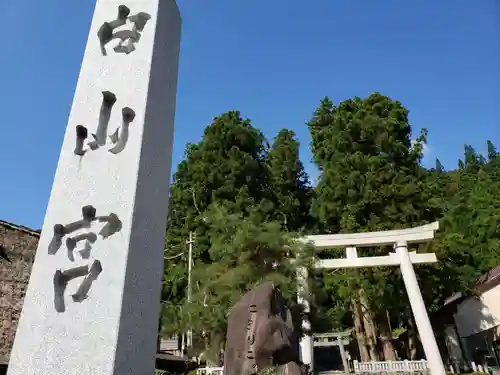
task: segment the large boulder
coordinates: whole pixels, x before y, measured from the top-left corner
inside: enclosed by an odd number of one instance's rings
[[[299,354],[298,335],[292,323],[291,315],[280,292],[271,281],[257,286],[242,297],[240,301],[234,305],[229,314],[224,357],[224,375],[241,375],[254,374],[259,370],[266,368],[278,366],[284,366],[286,371],[289,375],[301,375],[303,367],[300,363]]]

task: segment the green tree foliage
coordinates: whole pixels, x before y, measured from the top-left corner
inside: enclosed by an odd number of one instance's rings
[[[163,322],[164,334],[184,332],[189,328],[193,329],[207,340],[213,348],[219,346],[225,330],[227,309],[246,291],[259,281],[271,279],[275,280],[287,296],[291,296],[296,284],[296,277],[293,270],[302,262],[291,263],[290,259],[296,258],[294,240],[295,232],[307,224],[311,190],[298,154],[299,145],[293,132],[283,129],[276,138],[270,151],[261,132],[254,128],[248,120],[243,120],[238,112],[228,112],[214,119],[213,123],[206,128],[201,142],[187,146],[185,158],[179,165],[171,188],[170,217],[166,240],[166,260],[163,297],[164,303]],[[192,302],[188,305],[186,300],[187,274],[185,243],[190,231],[195,232],[196,240],[193,254],[194,264],[192,276]]]
[[[309,125],[311,131],[314,160],[323,173],[317,188],[316,198],[313,204],[313,211],[323,225],[326,231],[334,233],[373,230],[394,229],[393,224],[398,223],[401,228],[407,223],[419,223],[423,217],[422,184],[418,181],[421,176],[419,162],[422,155],[422,141],[425,141],[425,131],[419,141],[411,144],[411,127],[407,118],[408,111],[398,102],[376,93],[363,100],[359,98],[344,101],[337,107],[328,99],[323,100]]]
[[[433,285],[432,292],[426,294],[431,310],[440,309],[445,298],[458,291],[472,292],[475,282],[480,275],[500,263],[500,199],[498,192],[500,188],[499,159],[493,144],[489,141],[487,158],[479,154],[469,145],[465,145],[464,160],[459,163],[463,166],[457,170],[444,173],[429,170],[426,178],[429,191],[435,208],[440,211],[440,232],[437,238],[432,244],[432,250],[438,254],[440,262],[428,270],[427,274],[421,278],[425,286]]]
[[[166,235],[165,270],[163,294],[165,325],[166,333],[173,333],[183,329],[183,319],[187,286],[187,258],[186,243],[190,230],[196,234],[196,241],[193,254],[194,265],[201,267],[211,263],[209,251],[210,243],[208,234],[209,226],[209,206],[217,202],[227,208],[229,212],[243,213],[259,204],[264,213],[273,206],[266,198],[267,193],[264,160],[267,150],[267,143],[262,133],[253,127],[248,119],[243,119],[238,111],[230,111],[214,119],[211,125],[207,126],[202,139],[198,144],[187,144],[184,160],[178,165],[171,188],[171,196],[169,206],[169,221]],[[180,252],[183,256],[177,257]]]
[[[167,334],[194,330],[202,345],[218,351],[223,343],[228,309],[247,291],[259,282],[270,279],[276,281],[299,316],[300,307],[295,305],[296,281],[296,266],[311,267],[312,250],[307,247],[299,251],[295,239],[306,231],[315,234],[360,232],[409,228],[439,219],[440,229],[436,239],[424,247],[426,251],[436,252],[439,260],[436,264],[418,267],[417,272],[426,303],[431,313],[439,310],[447,297],[458,291],[473,291],[475,279],[500,261],[500,156],[492,142],[488,141],[485,156],[469,145],[465,145],[464,156],[455,170],[446,170],[438,159],[434,168],[426,170],[420,164],[427,135],[425,130],[415,139],[408,118],[408,111],[401,103],[377,93],[362,99],[357,97],[335,104],[328,98],[323,99],[308,124],[311,135],[313,159],[321,174],[317,187],[312,190],[299,157],[299,141],[291,130],[281,129],[270,148],[262,133],[236,111],[225,112],[208,125],[200,142],[187,145],[184,159],[178,166],[171,189],[170,214],[166,237],[163,326]],[[390,329],[416,336],[405,290],[397,267],[371,269],[319,271],[310,286],[313,293],[313,329],[319,331],[339,330],[361,324],[372,357],[376,349],[369,337],[390,338]],[[190,231],[195,234],[192,304],[186,304],[187,269],[186,242]],[[360,255],[384,255],[393,249],[385,248],[359,249]],[[333,249],[315,255],[344,257],[344,249]]]
[[[365,99],[356,98],[342,102],[337,106],[327,98],[322,101],[309,124],[314,160],[322,173],[313,204],[313,213],[318,219],[322,232],[338,233],[407,228],[436,220],[440,220],[441,228],[437,237],[426,250],[436,252],[439,260],[437,264],[418,267],[417,272],[428,308],[432,312],[439,310],[446,298],[455,292],[471,290],[477,277],[500,262],[499,243],[500,239],[499,224],[499,156],[492,142],[488,142],[488,151],[486,157],[476,152],[471,145],[466,145],[457,170],[446,171],[438,159],[434,169],[426,170],[419,165],[427,135],[424,130],[416,142],[411,143],[412,135],[406,109],[398,102],[378,94],[374,94]],[[339,319],[348,309],[348,299],[362,299],[358,292],[363,291],[363,301],[376,323],[384,324],[384,309],[390,309],[390,322],[393,328],[400,327],[414,332],[406,295],[398,269],[372,269],[323,272],[321,287],[323,310],[317,313],[324,319],[326,315],[331,328],[343,320]],[[363,255],[385,254],[391,249],[363,249]],[[329,251],[328,256],[343,256],[342,251]]]
[[[408,121],[408,112],[400,103],[376,93],[364,99],[356,98],[345,101],[336,106],[327,98],[322,101],[312,120],[308,124],[311,130],[314,161],[323,172],[316,190],[316,198],[313,203],[313,212],[320,222],[325,232],[340,233],[394,229],[417,225],[425,219],[425,204],[419,163],[426,134],[423,132],[419,140],[412,144],[411,139],[411,127]],[[381,250],[372,249],[367,251],[375,253]]]
[[[272,147],[267,156],[266,161],[269,179],[270,195],[274,205],[271,216],[274,220],[283,222],[284,229],[291,231],[296,231],[306,226],[311,225],[311,219],[309,213],[309,208],[311,201],[311,190],[307,175],[304,170],[303,165],[299,157],[299,143],[293,131],[286,129],[282,129],[275,138]]]
[[[322,172],[321,178],[317,187],[312,208],[323,232],[332,233],[362,232],[405,228],[422,224],[428,217],[421,168],[419,164],[426,139],[425,129],[416,142],[412,142],[411,127],[408,120],[408,112],[400,103],[376,92],[363,100],[359,97],[343,101],[337,106],[327,98],[323,99],[309,124],[312,140],[311,146],[315,163]],[[323,271],[324,290],[332,297],[331,291],[336,290],[337,298],[344,300],[343,304],[336,303],[344,312],[350,303],[361,306],[367,338],[376,335],[376,319],[380,316],[384,327],[388,326],[386,310],[389,305],[394,318],[409,314],[400,276],[395,268],[373,268],[360,270]],[[386,255],[391,249],[371,248],[358,250],[365,255]],[[329,256],[342,257],[345,250],[339,249],[324,253]],[[376,343],[371,343],[371,360],[376,359]],[[330,309],[326,312],[332,322],[338,312]]]
[[[261,282],[271,280],[278,285],[297,319],[301,313],[301,307],[296,305],[297,288],[296,283],[296,269],[300,266],[311,268],[312,252],[297,246],[294,235],[283,232],[281,222],[266,221],[258,207],[246,215],[239,213],[230,213],[227,208],[214,204],[208,212],[210,230],[208,234],[211,245],[209,249],[211,263],[203,267],[198,267],[195,273],[195,279],[198,286],[193,296],[193,302],[187,308],[185,317],[189,325],[197,332],[206,332],[209,345],[222,344],[226,333],[227,315],[231,307],[248,291]]]

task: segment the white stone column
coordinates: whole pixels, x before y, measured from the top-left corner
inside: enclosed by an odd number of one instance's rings
[[[343,342],[344,338],[343,336],[338,336],[337,339],[339,349],[343,365],[343,370],[346,374],[350,372],[348,362],[347,355],[344,344]]]
[[[406,242],[399,242],[394,246],[401,262],[400,266],[402,275],[406,288],[412,310],[420,338],[430,369],[431,375],[445,375],[446,373],[430,321],[422,296],[408,250]]]
[[[36,255],[9,363],[8,375],[153,375],[160,301],[165,231],[166,227],[180,42],[181,18],[174,0],[97,0],[91,27]],[[74,29],[57,29],[57,33],[64,34],[70,44]]]
[[[308,299],[303,297],[308,295],[309,290],[307,285],[308,275],[307,269],[304,267],[300,267],[297,271],[298,292],[297,296],[297,300],[298,304],[302,304],[306,313],[310,312],[310,305]],[[304,364],[308,365],[312,372],[314,364],[313,359],[313,339],[310,333],[305,333],[301,338],[299,343],[301,360]],[[305,332],[310,332],[311,326],[310,322],[305,319],[302,322],[302,327]]]

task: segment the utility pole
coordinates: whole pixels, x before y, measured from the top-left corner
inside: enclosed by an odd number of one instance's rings
[[[191,302],[192,286],[191,278],[192,268],[192,253],[194,241],[194,237],[192,232],[190,230],[189,235],[189,240],[187,241],[188,247],[188,281],[187,300],[188,306]],[[186,341],[186,345],[188,348],[192,346],[192,331],[190,328],[187,333]]]

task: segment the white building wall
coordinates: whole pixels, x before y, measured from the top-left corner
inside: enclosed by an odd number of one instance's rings
[[[457,312],[454,316],[458,332],[460,337],[467,337],[473,335],[500,325],[500,285],[499,285],[486,292],[477,298],[469,298],[459,305]]]

